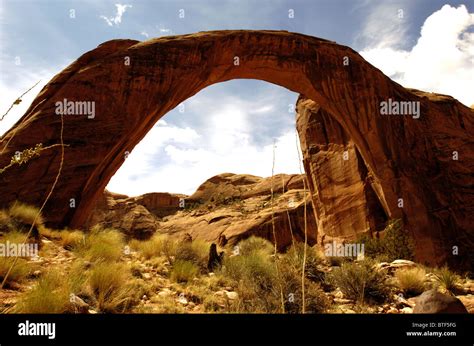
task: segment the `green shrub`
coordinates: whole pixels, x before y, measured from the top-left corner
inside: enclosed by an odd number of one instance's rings
[[[256,313],[280,313],[284,311],[294,313],[302,312],[301,259],[296,249],[294,254],[285,254],[283,260],[276,259],[270,255],[268,251],[261,251],[256,247],[251,251],[243,251],[248,255],[241,255],[223,259],[225,263],[218,274],[231,279],[236,283],[239,299],[230,306],[235,312]],[[325,295],[318,284],[305,279],[305,302],[306,312],[323,312],[327,307],[328,303]],[[317,255],[312,254],[306,254],[309,259]]]
[[[269,241],[260,237],[253,236],[241,241],[237,245],[239,250],[239,254],[244,256],[254,254],[252,253],[258,252],[264,255],[270,255],[274,253],[274,245]]]
[[[176,247],[176,242],[167,235],[157,233],[148,240],[142,241],[134,239],[130,241],[130,247],[135,250],[139,252],[143,258],[148,259],[158,256],[163,255],[169,258],[174,255]]]
[[[361,303],[367,302],[370,303],[375,302],[380,303],[388,300],[390,296],[391,290],[386,280],[385,273],[375,270],[373,261],[367,259],[359,262],[346,262],[340,267],[334,269],[329,276],[333,284],[341,289],[341,290],[347,298],[355,300]]]
[[[312,281],[319,282],[323,282],[325,278],[325,274],[320,268],[324,263],[324,259],[320,257],[315,248],[309,247],[311,246],[306,246],[305,276]],[[297,270],[300,276],[303,268],[304,248],[304,243],[297,243],[288,250],[282,257],[283,262],[287,263],[288,265]]]
[[[106,261],[110,262],[117,261],[122,255],[124,248],[123,236],[117,231],[113,229],[102,229],[98,227],[94,227],[81,244],[74,249],[78,254],[91,261]]]
[[[421,268],[403,268],[395,271],[395,277],[399,287],[407,297],[419,295],[424,292],[425,288],[425,276],[426,272]]]
[[[5,281],[6,286],[14,282],[18,283],[23,281],[31,272],[31,267],[27,261],[21,258],[18,258],[17,262],[12,268],[6,282]],[[14,257],[5,257],[1,256],[0,259],[0,284],[2,283],[8,271],[13,264],[14,260]]]
[[[132,286],[129,284],[130,274],[129,269],[123,263],[110,263],[102,262],[94,265],[94,266],[91,270],[89,280],[90,287],[96,298],[98,309],[102,312],[110,313],[125,312],[131,307],[131,302],[133,298]]]
[[[398,220],[392,220],[387,226],[385,230],[385,235],[383,239],[384,253],[388,256],[390,261],[398,259],[414,260],[414,255],[413,257],[414,250],[413,241],[407,232],[403,229],[401,220],[397,219]]]
[[[8,214],[11,216],[9,217],[26,224],[31,225],[36,217],[36,225],[41,225],[45,222],[37,207],[16,201],[9,207]]]
[[[446,266],[434,270],[434,274],[438,283],[439,283],[442,288],[449,292],[455,292],[457,288],[457,284],[459,283],[461,279],[459,275],[453,272]]]
[[[203,241],[195,240],[191,242],[181,242],[176,245],[174,256],[175,256],[174,261],[188,261],[198,266],[201,271],[204,271],[207,267],[208,258],[210,245]]]
[[[79,246],[85,242],[85,236],[83,232],[79,231],[73,231],[65,230],[61,232],[60,231],[61,241],[61,245],[62,245],[64,249],[71,250]]]
[[[303,300],[301,274],[301,268],[296,268],[285,263],[281,263],[279,267],[280,271],[280,275],[276,277],[277,281],[275,285],[282,288],[284,300],[285,313],[302,313],[303,309]],[[325,312],[329,305],[329,302],[324,292],[321,288],[320,284],[313,281],[314,277],[312,275],[310,280],[305,279],[304,283],[305,287],[305,313],[320,313]],[[319,276],[317,280],[320,280]]]
[[[43,275],[32,289],[21,296],[13,312],[22,313],[39,313],[52,313],[56,314],[69,312],[70,308],[71,308],[69,300],[70,294],[70,289],[65,275],[57,270],[50,270]]]
[[[413,241],[409,234],[403,229],[401,219],[390,220],[384,231],[384,237],[381,239],[376,239],[365,236],[361,237],[358,241],[364,243],[364,255],[373,258],[390,262],[399,259],[413,260],[414,256],[414,248]]]
[[[247,255],[242,255],[226,258],[225,257],[221,271],[222,274],[238,282],[242,280],[256,287],[260,290],[269,290],[273,285],[274,278],[276,275],[276,270],[275,263],[271,261],[269,256],[266,256],[260,252],[256,251]]]
[[[185,260],[176,260],[173,265],[170,278],[171,280],[179,283],[182,282],[188,282],[195,278],[199,271],[199,269],[193,262]]]

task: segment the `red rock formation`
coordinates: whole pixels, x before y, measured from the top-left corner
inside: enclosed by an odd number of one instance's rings
[[[473,129],[473,111],[450,97],[426,94],[406,89],[391,80],[350,48],[328,41],[300,34],[275,31],[216,31],[188,35],[164,37],[143,42],[128,40],[112,40],[85,54],[50,81],[36,98],[25,114],[1,140],[0,168],[7,166],[16,152],[31,148],[40,142],[46,147],[59,143],[62,132],[65,145],[65,163],[55,190],[44,211],[50,225],[77,227],[82,226],[107,183],[123,162],[126,156],[160,118],[183,101],[209,85],[237,78],[249,78],[267,81],[299,93],[316,102],[341,125],[356,146],[372,177],[374,189],[388,217],[401,217],[416,237],[418,260],[438,264],[448,259],[462,261],[474,247],[472,223],[474,204],[472,189],[472,174],[474,170]],[[28,203],[41,204],[50,190],[60,163],[60,148],[56,146],[45,150],[25,164],[12,166],[0,176],[0,208],[18,199]],[[380,116],[380,104],[388,100],[420,102],[421,116],[418,120],[408,116]],[[95,101],[95,115],[55,115],[56,103],[66,100],[77,102]],[[452,256],[452,246],[458,246],[459,256]],[[403,198],[404,208],[397,208],[399,198]],[[453,151],[458,151],[458,160],[453,160]],[[61,120],[65,129],[61,132]]]
[[[159,217],[163,217],[167,215],[171,214],[179,210],[180,206],[180,201],[187,197],[186,195],[181,195],[166,193],[149,193],[133,198],[136,203],[145,207],[154,214]]]
[[[179,200],[186,196],[163,193],[151,193],[136,197],[130,197],[105,191],[99,200],[86,224],[89,228],[97,224],[117,229],[130,237],[142,239],[149,237],[156,232],[169,234],[180,239],[188,237],[217,243],[224,236],[228,245],[232,245],[253,235],[264,238],[272,242],[276,239],[278,250],[284,250],[294,242],[305,240],[305,219],[304,215],[306,207],[306,222],[307,244],[312,245],[316,244],[317,228],[313,213],[309,190],[304,193],[302,175],[277,174],[273,178],[263,178],[255,176],[225,173],[213,177],[204,182],[192,196],[185,199],[185,203],[180,205]],[[273,209],[272,205],[271,192],[272,186],[274,192]]]
[[[403,118],[393,119],[393,131],[384,130],[376,116],[365,126],[368,130],[366,138],[377,137],[370,146],[369,157],[386,157],[386,163],[379,159],[377,166],[371,166],[361,153],[353,138],[335,118],[314,101],[301,97],[297,104],[297,124],[303,155],[303,159],[315,208],[315,215],[318,222],[318,238],[327,241],[332,239],[355,240],[362,232],[381,230],[387,218],[403,218],[406,229],[414,236],[416,256],[418,260],[433,264],[449,262],[455,266],[467,269],[472,268],[473,230],[469,220],[473,218],[473,199],[469,192],[473,174],[473,140],[468,136],[472,129],[473,113],[453,98],[443,95],[428,93],[412,89],[411,92],[431,102],[431,109],[423,109],[425,116],[418,122],[406,120],[410,125],[403,124]],[[377,143],[383,143],[383,153],[377,153]],[[464,159],[455,160],[455,155],[464,152]],[[342,156],[347,151],[347,162]]]
[[[211,178],[202,184],[193,195],[186,199],[186,206],[183,210],[165,218],[160,222],[158,232],[174,235],[181,237],[189,232],[193,239],[200,239],[216,243],[223,235],[230,246],[253,235],[264,238],[272,242],[276,239],[278,250],[284,250],[294,242],[305,241],[305,208],[306,210],[306,224],[307,244],[312,245],[316,244],[317,230],[316,220],[312,217],[313,213],[309,190],[305,194],[302,176],[281,174],[268,178],[240,174],[224,173]],[[271,189],[273,188],[273,208],[272,206]]]
[[[150,211],[142,205],[137,203],[135,198],[110,192],[106,190],[97,202],[92,212],[86,222],[84,226],[91,228],[97,224],[104,228],[113,228],[118,230],[125,234],[128,238],[147,239],[151,237],[156,231],[158,227],[158,218]]]
[[[312,196],[315,214],[318,225],[318,237],[319,243],[336,241],[340,242],[355,240],[365,233],[370,233],[384,228],[387,217],[372,187],[372,179],[363,160],[354,143],[338,122],[313,101],[299,97],[297,104],[297,125],[303,156],[304,167],[309,177],[309,187],[312,192]]]

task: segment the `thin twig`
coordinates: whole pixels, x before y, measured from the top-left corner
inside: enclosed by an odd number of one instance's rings
[[[10,111],[14,106],[20,104],[22,100],[22,97],[25,95],[40,83],[41,80],[38,81],[38,82],[31,87],[26,91],[12,103],[10,107],[6,112],[7,113],[3,114],[0,118],[0,120],[1,122],[4,118]]]
[[[295,243],[294,234],[292,228],[291,220],[290,215],[288,207],[286,210],[289,226],[290,231],[291,235],[292,243],[293,248],[295,248]],[[283,176],[282,174],[282,192],[284,195],[285,191],[285,188]]]
[[[306,186],[306,176],[303,172],[301,164],[302,160],[299,149],[298,144],[298,140],[299,140],[297,132],[295,134],[297,153],[298,153],[299,169],[300,172],[303,176],[304,198],[304,250],[303,254],[302,275],[301,279],[302,291],[302,311],[303,315],[306,312],[305,307],[305,272],[307,252],[307,219]]]
[[[61,129],[60,133],[61,151],[61,159],[59,167],[58,172],[52,185],[50,190],[41,207],[35,217],[30,228],[22,245],[25,245],[27,241],[30,236],[33,229],[45,206],[52,194],[59,180],[62,171],[64,160],[64,144],[63,140],[64,122],[63,115],[61,115]],[[7,281],[8,277],[16,263],[19,257],[19,253],[17,253],[12,264],[6,274],[0,286],[0,289],[2,289]]]
[[[278,263],[277,248],[277,242],[275,226],[274,215],[274,179],[275,157],[275,143],[273,143],[273,154],[272,165],[271,188],[271,208],[272,222],[272,226],[274,241],[274,257],[278,280],[280,288],[280,293],[281,305],[282,313],[285,313],[285,308],[284,299],[283,288],[281,280],[281,275],[279,269]]]

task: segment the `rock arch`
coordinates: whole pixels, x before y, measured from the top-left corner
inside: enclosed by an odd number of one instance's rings
[[[56,101],[95,101],[95,116],[92,120],[83,115],[64,115],[65,165],[56,189],[44,212],[51,225],[81,227],[98,196],[132,149],[164,114],[200,90],[212,84],[238,78],[258,79],[279,85],[301,94],[317,103],[325,113],[337,121],[354,142],[370,173],[375,191],[388,217],[401,217],[413,231],[418,246],[417,257],[429,263],[446,260],[451,246],[459,245],[460,252],[472,249],[473,193],[469,183],[473,170],[473,144],[468,134],[473,132],[473,112],[450,97],[428,95],[403,88],[367,62],[354,50],[329,41],[304,35],[279,31],[214,31],[187,35],[165,37],[146,41],[118,40],[109,41],[86,53],[50,81],[36,98],[24,116],[1,139],[0,167],[6,166],[16,151],[34,147],[38,143],[48,146],[59,142],[61,118],[55,114]],[[52,184],[59,165],[60,150],[56,147],[44,151],[25,165],[13,167],[0,175],[0,206],[4,206],[16,199],[36,204],[43,200]],[[379,115],[380,102],[388,100],[420,101],[422,116],[417,120],[407,116],[392,117]],[[459,150],[461,161],[452,161],[452,150]],[[398,198],[403,198],[404,208],[398,208]],[[70,207],[70,199],[75,199],[75,208]]]

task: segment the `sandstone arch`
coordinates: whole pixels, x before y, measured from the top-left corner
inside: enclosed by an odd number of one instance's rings
[[[299,93],[316,102],[326,114],[336,120],[353,141],[369,170],[375,191],[388,217],[402,217],[417,239],[418,259],[432,263],[443,261],[449,256],[451,246],[458,245],[462,254],[472,249],[472,234],[473,196],[472,192],[473,144],[468,134],[473,132],[473,112],[450,97],[428,95],[403,88],[368,63],[352,49],[329,41],[300,34],[277,31],[215,31],[188,35],[165,37],[141,42],[130,40],[115,40],[107,42],[82,56],[50,81],[37,97],[21,120],[1,138],[0,167],[6,166],[16,151],[34,147],[36,143],[51,145],[59,142],[61,119],[55,113],[55,103],[66,99],[72,101],[95,101],[95,119],[89,119],[85,116],[64,116],[64,140],[67,145],[65,156],[66,164],[56,190],[44,211],[51,225],[80,227],[93,204],[109,180],[124,161],[124,152],[132,150],[157,120],[184,100],[211,84],[238,78],[258,79],[282,86]],[[12,167],[0,176],[0,207],[16,199],[36,204],[42,201],[52,183],[59,164],[59,148],[51,148],[25,165]],[[380,102],[390,99],[405,101],[420,101],[422,117],[417,120],[407,117],[384,117],[379,115]],[[452,161],[452,150],[458,150],[461,160]],[[398,198],[404,199],[404,208],[397,208]],[[70,208],[70,198],[75,198],[75,208]],[[234,64],[235,56],[239,56],[239,65]],[[345,57],[349,57],[349,65],[344,65]]]

